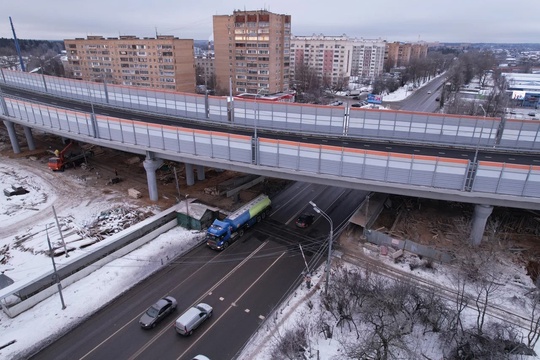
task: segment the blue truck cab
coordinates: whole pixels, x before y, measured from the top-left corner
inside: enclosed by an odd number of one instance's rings
[[[243,235],[245,230],[264,219],[271,212],[271,202],[267,195],[260,195],[231,214],[223,220],[216,219],[207,230],[206,239],[207,245],[213,249],[220,250],[227,248],[230,244]]]

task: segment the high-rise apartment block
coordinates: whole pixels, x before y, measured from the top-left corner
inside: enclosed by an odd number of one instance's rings
[[[405,66],[409,64],[411,60],[415,60],[419,59],[426,58],[428,49],[428,44],[424,42],[410,43],[393,42],[387,44],[387,59],[389,67],[394,67]]]
[[[196,87],[193,40],[176,38],[172,36],[158,36],[154,38],[138,38],[134,36],[121,36],[117,38],[105,38],[101,36],[88,36],[87,39],[81,38],[64,40],[69,66],[74,78],[89,81],[95,81],[134,86],[163,89],[168,89],[183,92],[195,92]]]
[[[291,40],[291,62],[295,65],[290,78],[294,78],[294,71],[298,70],[300,66],[306,66],[313,71],[329,85],[345,84],[353,76],[372,79],[379,75],[383,72],[386,43],[382,38],[374,40],[350,38],[345,35],[341,36],[334,36],[315,35],[311,36],[293,36]]]
[[[215,52],[215,70],[218,90],[222,93],[227,93],[231,82],[233,94],[244,93],[270,93],[285,92],[289,90],[289,86],[291,19],[290,15],[275,14],[265,10],[247,11],[235,10],[232,15],[213,15],[214,46]]]

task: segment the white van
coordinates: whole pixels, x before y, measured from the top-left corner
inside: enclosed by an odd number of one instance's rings
[[[176,321],[175,328],[178,333],[182,335],[187,336],[191,335],[196,328],[204,321],[212,316],[213,309],[210,305],[203,303],[199,303],[199,304],[189,309],[182,314]]]

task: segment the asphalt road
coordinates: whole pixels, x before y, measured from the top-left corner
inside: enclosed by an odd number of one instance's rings
[[[441,76],[434,79],[430,82],[410,95],[404,100],[400,102],[398,106],[395,107],[400,110],[422,112],[437,112],[441,104],[435,99],[440,96],[440,92],[445,80],[445,76]]]
[[[299,229],[293,224],[298,214],[312,209],[307,203],[312,200],[331,217],[336,228],[346,221],[364,198],[366,192],[296,182],[273,199],[273,214],[248,232],[240,239],[223,252],[215,252],[202,244],[127,292],[32,358],[39,359],[189,359],[198,354],[203,354],[212,359],[232,359],[263,321],[282,300],[287,293],[301,282],[306,268],[305,258],[311,271],[325,260],[325,243],[329,233],[329,222],[318,215],[312,226],[306,229]],[[174,321],[185,309],[199,302],[205,302],[214,307],[214,315],[204,323],[189,337],[179,336],[174,329]],[[164,295],[171,295],[178,300],[178,311],[150,330],[143,330],[138,323],[138,319],[148,306]],[[304,257],[298,246],[302,245]]]

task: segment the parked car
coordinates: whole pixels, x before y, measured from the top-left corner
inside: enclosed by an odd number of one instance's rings
[[[438,97],[436,97],[435,101],[440,101],[440,98]]]
[[[351,104],[351,107],[361,107],[364,105],[361,103],[355,103]]]
[[[177,319],[175,325],[176,332],[182,335],[187,336],[191,335],[195,329],[199,327],[205,320],[211,317],[213,312],[213,308],[209,305],[204,303],[199,303],[199,304],[189,309],[185,312]]]
[[[12,186],[3,190],[5,196],[9,197],[12,196],[19,195],[23,195],[29,193],[29,191],[24,188],[25,187],[14,185],[12,185]]]
[[[341,101],[335,101],[331,103],[328,105],[335,106],[339,106],[343,104],[343,102]]]
[[[307,214],[304,214],[300,215],[296,221],[296,226],[300,228],[306,228],[310,226],[313,222],[314,220],[314,216],[315,215],[306,213]]]
[[[353,96],[352,99],[355,100],[360,100],[360,96]]]
[[[177,307],[177,303],[176,299],[170,296],[168,296],[159,300],[148,309],[141,317],[139,321],[140,326],[146,329],[155,327],[157,324],[159,322],[168,315],[175,311]]]
[[[530,112],[529,111],[528,116],[535,117],[536,115],[536,113],[534,112]]]

